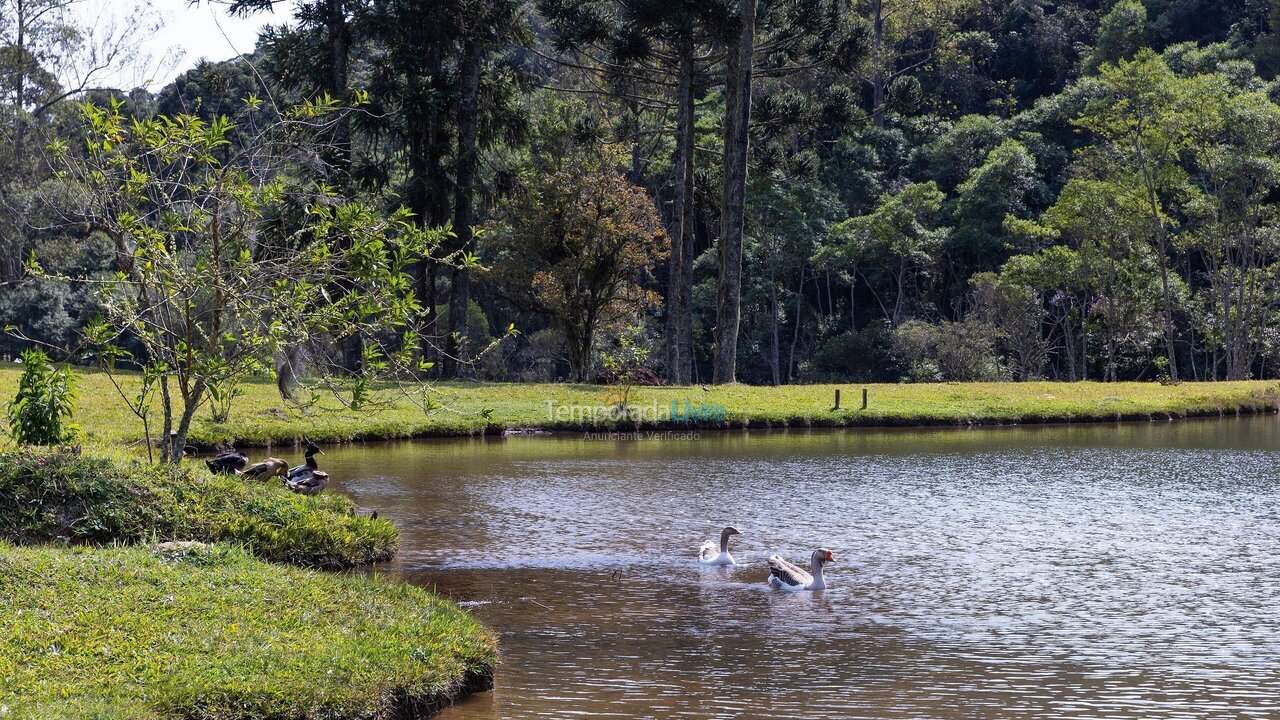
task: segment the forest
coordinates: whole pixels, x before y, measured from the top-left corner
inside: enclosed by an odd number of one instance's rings
[[[100,88],[92,69],[121,61],[133,39],[79,24],[63,0],[0,0],[0,326],[0,357],[38,345],[60,360],[171,372],[177,364],[201,365],[192,384],[174,390],[219,400],[218,376],[276,375],[286,396],[294,379],[371,371],[496,381],[604,381],[620,367],[641,367],[646,381],[676,384],[1032,380],[1212,380],[1280,376],[1280,8],[1250,0],[1008,0],[300,0],[232,0],[217,7],[233,15],[276,14],[251,54],[227,62],[202,62],[163,87]],[[252,325],[261,317],[308,320]],[[191,360],[199,342],[217,351]]]

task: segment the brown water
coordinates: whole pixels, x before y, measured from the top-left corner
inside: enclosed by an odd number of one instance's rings
[[[398,560],[385,569],[459,600],[500,633],[502,654],[495,691],[460,702],[442,718],[1095,718],[1280,717],[1280,492],[1280,418],[1262,417],[1181,423],[967,430],[704,434],[700,440],[599,441],[574,436],[407,443],[334,450],[320,459],[342,490],[400,524],[406,542]],[[785,594],[768,589],[763,559],[775,551],[799,561],[820,544],[832,548],[838,559],[824,593]],[[731,547],[742,567],[708,570],[696,564],[697,547],[727,522],[745,532]]]

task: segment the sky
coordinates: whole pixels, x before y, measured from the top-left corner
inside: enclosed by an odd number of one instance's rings
[[[253,51],[259,30],[265,25],[291,22],[293,0],[282,1],[272,13],[259,13],[245,19],[229,17],[224,5],[210,3],[206,0],[195,6],[184,0],[85,0],[80,6],[81,16],[88,25],[99,26],[111,21],[130,23],[138,21],[133,11],[139,2],[148,7],[160,24],[160,30],[145,37],[140,45],[141,55],[147,59],[132,66],[119,68],[109,77],[103,76],[96,85],[129,88],[145,82],[151,91],[156,92],[176,76],[192,67],[201,59],[224,60]]]

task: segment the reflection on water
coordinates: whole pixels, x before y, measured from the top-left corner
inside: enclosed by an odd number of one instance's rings
[[[1280,419],[1257,418],[1153,424],[970,430],[707,434],[697,441],[586,441],[577,436],[410,443],[335,450],[323,458],[338,487],[401,525],[406,546],[390,570],[461,601],[500,633],[503,657],[495,692],[469,699],[441,716],[448,719],[553,717],[690,718],[1274,717],[1280,710],[1280,553],[1280,501],[1275,491]],[[764,558],[775,551],[800,561],[821,544],[837,555],[826,593],[784,594],[767,588]],[[739,569],[704,568],[695,563],[698,545],[730,521],[745,533],[732,544]]]

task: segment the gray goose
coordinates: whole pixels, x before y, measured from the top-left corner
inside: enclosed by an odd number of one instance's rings
[[[771,556],[768,560],[770,575],[768,581],[771,586],[777,589],[790,591],[813,590],[822,590],[826,588],[823,572],[823,564],[836,562],[832,552],[825,548],[819,548],[811,554],[811,573],[777,555]]]

